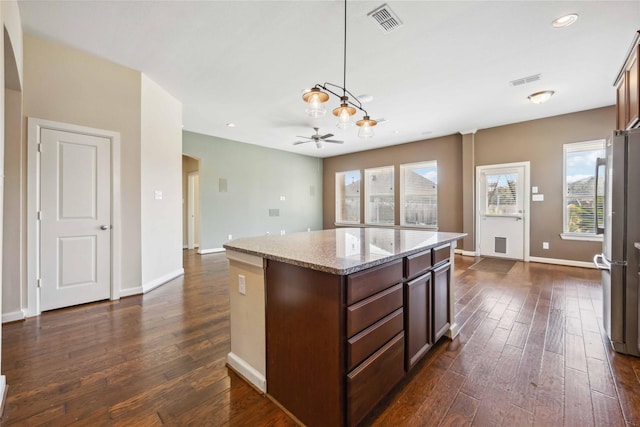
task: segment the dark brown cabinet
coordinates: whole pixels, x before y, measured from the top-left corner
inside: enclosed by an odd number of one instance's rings
[[[434,342],[443,336],[450,326],[449,319],[450,319],[449,312],[450,305],[449,302],[449,290],[451,282],[451,264],[447,261],[446,263],[434,269],[432,273],[433,277],[433,301],[432,305],[433,309],[433,337]]]
[[[640,126],[640,87],[639,83],[640,77],[640,69],[638,65],[638,61],[640,46],[640,30],[636,35],[629,51],[625,59],[623,66],[618,75],[614,84],[616,88],[617,129],[621,130],[628,129]]]
[[[266,355],[267,393],[307,426],[342,425],[354,426],[361,422],[383,398],[429,350],[436,339],[446,332],[449,324],[450,252],[452,244],[446,244],[347,275],[336,275],[268,259],[265,273],[266,291]]]
[[[411,369],[431,347],[433,343],[431,322],[432,306],[431,300],[432,286],[431,273],[427,273],[405,284],[406,351],[405,360],[405,367],[407,371]]]

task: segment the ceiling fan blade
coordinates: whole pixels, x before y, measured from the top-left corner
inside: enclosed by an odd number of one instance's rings
[[[337,140],[324,140],[324,142],[334,143],[339,144],[343,144],[344,142],[345,141]]]
[[[299,138],[303,138],[307,139],[312,140],[313,138],[305,136],[295,136]]]
[[[319,137],[324,140],[327,138],[329,138],[335,135],[332,134],[330,133],[322,136]]]
[[[307,143],[311,141],[296,141],[298,142],[294,142],[293,145],[297,145]]]

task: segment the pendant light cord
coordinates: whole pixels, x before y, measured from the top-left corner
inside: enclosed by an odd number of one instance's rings
[[[346,96],[346,69],[347,47],[347,0],[345,0],[344,3],[344,38],[343,61],[343,96]]]

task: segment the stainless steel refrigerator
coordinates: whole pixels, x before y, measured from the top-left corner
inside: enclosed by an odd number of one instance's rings
[[[603,302],[603,318],[604,328],[615,350],[622,353],[640,356],[639,318],[638,314],[640,301],[638,297],[640,238],[640,129],[626,131],[616,131],[606,143],[606,158],[597,160],[596,175],[596,225],[598,234],[603,234],[603,252],[594,257],[594,263],[602,272]]]

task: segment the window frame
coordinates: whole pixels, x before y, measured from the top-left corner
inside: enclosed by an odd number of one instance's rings
[[[595,150],[599,149],[604,151],[606,141],[602,139],[577,142],[563,144],[563,160],[562,195],[563,223],[561,237],[564,240],[599,241],[603,241],[603,236],[599,235],[594,232],[574,232],[568,231],[568,211],[567,207],[568,197],[567,166],[567,154],[577,152]],[[593,172],[595,175],[595,165],[593,165]]]
[[[353,169],[355,170],[340,171],[335,173],[335,223],[340,224],[357,225],[362,224],[362,184],[363,174],[360,169]],[[350,173],[355,173],[357,172],[359,176],[358,195],[358,202],[359,206],[358,213],[358,217],[356,221],[350,221],[340,218],[339,220],[339,213],[341,209],[341,206],[339,202],[338,195],[339,194],[338,190],[339,181],[337,176],[341,174],[345,176]],[[346,181],[345,186],[346,188]]]
[[[386,166],[382,166],[364,169],[363,179],[364,181],[364,224],[379,227],[397,227],[396,222],[395,207],[396,209],[395,166],[393,165],[388,165]],[[391,181],[393,184],[393,188],[390,193],[384,193],[385,196],[391,195],[393,199],[393,215],[391,223],[386,223],[372,222],[368,221],[369,215],[369,174],[376,171],[382,171],[384,170],[390,170],[392,175]]]
[[[407,224],[405,221],[405,195],[406,188],[405,179],[405,172],[406,170],[410,171],[414,169],[423,168],[435,168],[437,176],[439,174],[437,160],[429,160],[427,161],[423,161],[399,165],[400,177],[399,202],[400,204],[400,217],[399,221],[400,227],[434,230],[438,230],[438,206],[439,202],[438,195],[438,181],[435,182],[436,186],[435,202],[436,220],[434,225],[429,225]]]

